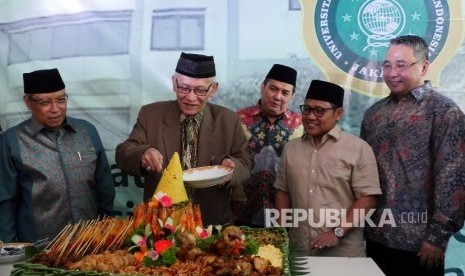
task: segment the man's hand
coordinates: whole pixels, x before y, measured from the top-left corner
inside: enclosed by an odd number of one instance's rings
[[[317,249],[321,249],[326,248],[333,247],[339,244],[339,238],[335,236],[334,232],[332,230],[319,234],[310,241],[310,246],[312,250]]]
[[[230,167],[234,169],[235,168],[235,164],[231,159],[227,158],[222,161],[222,165],[225,166]],[[230,174],[223,182],[218,185],[219,187],[223,187],[227,185],[232,179],[233,174]]]
[[[440,265],[444,262],[444,254],[443,250],[440,249],[425,241],[426,242],[423,242],[420,250],[418,254],[416,255],[420,257],[420,266],[425,266],[429,269],[436,267]]]
[[[162,171],[163,157],[162,155],[157,149],[153,148],[149,148],[144,151],[144,152],[141,158],[141,166],[147,170],[147,172],[149,172],[154,171],[159,173]]]

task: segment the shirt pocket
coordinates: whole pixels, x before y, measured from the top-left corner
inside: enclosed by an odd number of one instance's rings
[[[349,165],[342,163],[323,163],[321,172],[322,174],[321,181],[322,186],[333,186],[344,183],[350,184],[351,175],[352,173],[352,169]]]
[[[68,152],[67,155],[66,165],[68,168],[67,173],[69,178],[73,183],[77,184],[81,184],[86,183],[90,185],[94,185],[95,180],[95,171],[97,158],[96,154],[95,149],[91,148],[87,148],[85,149],[73,152]]]
[[[80,162],[87,163],[95,163],[96,159],[96,153],[94,149],[93,148],[91,149],[87,149],[83,151],[79,151],[76,153]]]

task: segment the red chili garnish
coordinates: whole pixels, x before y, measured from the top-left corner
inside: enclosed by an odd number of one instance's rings
[[[158,240],[160,241],[156,241],[154,245],[155,251],[159,253],[160,254],[169,248],[173,245],[170,241],[166,240]]]

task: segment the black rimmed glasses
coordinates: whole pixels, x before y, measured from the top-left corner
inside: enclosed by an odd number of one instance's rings
[[[318,117],[320,117],[324,116],[325,112],[328,110],[336,109],[340,107],[323,108],[317,107],[313,108],[307,105],[300,105],[300,109],[302,114],[304,115],[308,115],[313,112],[314,115]]]
[[[43,107],[48,107],[54,102],[60,105],[63,105],[67,103],[68,99],[68,95],[66,94],[64,94],[64,95],[56,99],[52,100],[37,100],[35,99],[30,95],[27,96],[29,100]]]
[[[405,62],[401,62],[394,64],[389,63],[391,62],[384,62],[382,65],[383,71],[388,72],[394,69],[395,70],[398,72],[403,72],[407,70],[409,68],[420,62],[422,62],[422,60],[418,60],[414,62],[409,64]]]
[[[213,82],[209,85],[207,89],[192,88],[181,86],[179,84],[177,79],[176,78],[177,91],[182,94],[188,94],[191,92],[189,91],[194,91],[194,94],[198,96],[205,96],[208,92],[215,82]]]

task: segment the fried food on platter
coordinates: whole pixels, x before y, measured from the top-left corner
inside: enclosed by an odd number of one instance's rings
[[[82,259],[76,262],[68,261],[65,266],[71,270],[91,271],[106,272],[117,273],[124,268],[131,265],[134,265],[134,256],[125,250],[118,250],[114,252],[106,251],[101,254],[89,255],[86,256]]]
[[[255,229],[245,229],[244,231],[247,236],[251,239],[255,240],[260,246],[264,246],[269,244],[274,245],[274,246],[279,248],[284,242],[284,238],[281,234],[276,231],[270,231],[269,229],[265,228],[257,228]]]
[[[272,267],[269,261],[257,256],[253,257],[249,256],[233,257],[225,256],[221,257],[213,255],[208,255],[202,254],[197,256],[194,260],[190,260],[182,262],[177,262],[170,267],[146,267],[138,265],[139,266],[128,266],[119,271],[118,273],[124,273],[154,275],[164,276],[165,275],[190,275],[245,275],[282,275],[282,270]]]
[[[67,259],[60,258],[61,268],[71,269],[70,274],[84,276],[87,271],[97,271],[102,273],[92,272],[93,275],[102,276],[112,273],[124,273],[154,275],[257,275],[288,275],[288,265],[284,264],[282,268],[274,266],[271,260],[258,256],[249,255],[254,253],[231,254],[244,242],[249,243],[248,234],[255,232],[263,234],[270,232],[280,232],[285,236],[285,232],[274,229],[246,229],[235,226],[227,226],[222,229],[218,229],[219,233],[215,233],[211,236],[212,240],[202,250],[197,242],[202,240],[187,232],[177,233],[176,238],[176,246],[180,249],[175,253],[176,261],[169,266],[159,265],[153,265],[147,266],[147,262],[136,262],[133,254],[126,249],[115,251],[107,251],[96,254],[86,254],[84,258],[78,260],[72,259],[70,254]],[[19,275],[24,272],[30,275],[34,274],[41,275],[38,271],[42,269],[48,273],[60,273],[68,275],[66,270],[53,267],[53,259],[52,264],[45,267],[34,264],[27,264],[30,266],[17,266],[15,275]],[[221,242],[228,254],[218,255],[217,251],[221,251],[217,247]],[[68,231],[76,234],[85,232],[73,226]],[[97,225],[93,223],[81,223],[80,228],[84,225]],[[123,225],[115,220],[114,225]],[[106,221],[107,226],[112,224]],[[247,233],[245,237],[242,233]]]
[[[74,225],[67,225],[43,251],[32,258],[29,262],[43,264],[47,266],[60,268],[65,266],[66,262],[75,262],[80,260],[87,255],[99,253],[106,251],[113,251],[121,248],[127,235],[132,230],[133,220],[128,218],[123,220],[119,220],[115,218],[105,218],[101,220],[82,221]]]

